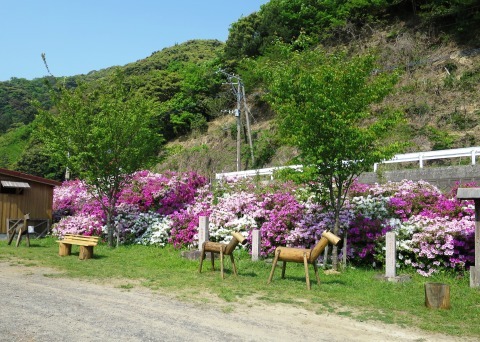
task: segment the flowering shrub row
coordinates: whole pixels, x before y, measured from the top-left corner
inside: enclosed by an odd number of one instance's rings
[[[207,185],[205,178],[195,173],[174,173],[158,174],[147,171],[140,171],[132,175],[130,183],[119,193],[114,224],[121,243],[155,244],[161,246],[170,243],[178,247],[186,246],[193,247],[198,243],[197,230],[200,215],[209,216],[210,240],[228,242],[233,231],[239,231],[250,240],[252,229],[260,229],[263,255],[271,255],[277,246],[286,245],[301,247],[310,247],[318,241],[323,231],[333,228],[333,216],[320,204],[315,202],[308,187],[300,187],[289,183],[283,184],[275,183],[263,184],[250,181],[233,181],[217,183],[213,188]],[[393,231],[397,234],[399,266],[414,267],[420,274],[428,276],[442,269],[462,270],[472,264],[474,256],[473,236],[474,232],[473,203],[457,201],[454,196],[455,189],[449,194],[442,194],[437,188],[426,182],[403,182],[380,185],[353,184],[340,218],[341,234],[348,236],[347,255],[351,263],[369,265],[383,261],[385,232]],[[79,181],[71,181],[56,189],[54,195],[54,210],[59,222],[54,225],[53,234],[75,233],[88,235],[105,233],[105,219],[100,204],[88,193],[86,185]]]

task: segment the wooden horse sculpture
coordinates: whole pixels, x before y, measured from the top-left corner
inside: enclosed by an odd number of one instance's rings
[[[278,260],[283,261],[282,274],[282,279],[285,278],[286,262],[304,263],[307,289],[310,289],[310,281],[309,277],[308,264],[312,264],[314,268],[317,283],[320,284],[320,279],[318,274],[317,259],[329,243],[333,245],[338,245],[341,239],[332,233],[327,231],[322,233],[322,236],[318,243],[311,249],[283,247],[277,247],[275,251],[275,256],[273,262],[271,272],[267,284],[271,283]]]
[[[233,255],[233,252],[239,243],[244,244],[246,243],[246,238],[238,232],[234,232],[232,235],[232,239],[229,244],[206,241],[203,243],[200,257],[200,261],[199,272],[203,271],[202,270],[202,265],[205,258],[205,253],[210,251],[211,255],[212,268],[214,271],[214,254],[217,253],[220,255],[221,273],[222,280],[224,277],[224,255],[229,255],[231,260],[234,274],[237,275],[236,267]]]
[[[15,235],[15,234],[19,234],[18,235],[16,243],[16,247],[18,247],[20,243],[22,236],[25,235],[26,237],[26,244],[28,248],[30,245],[30,239],[28,229],[27,222],[30,218],[29,214],[25,214],[24,216],[23,223],[19,223],[13,230],[10,234],[8,241],[9,246],[12,242]]]

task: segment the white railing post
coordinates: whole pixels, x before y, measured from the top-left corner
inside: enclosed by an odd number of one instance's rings
[[[420,154],[419,157],[419,165],[422,170],[423,167],[423,154]]]
[[[475,165],[476,164],[476,160],[475,153],[476,155],[476,150],[475,149],[471,151],[471,165]]]

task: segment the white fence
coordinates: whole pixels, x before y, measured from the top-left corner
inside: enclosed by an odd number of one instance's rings
[[[218,180],[225,178],[243,178],[259,176],[264,176],[266,175],[272,177],[274,172],[281,169],[290,168],[297,170],[300,170],[304,167],[301,165],[295,165],[291,166],[287,166],[267,168],[242,171],[235,172],[221,173],[217,173],[215,177]]]
[[[469,147],[467,148],[454,149],[446,150],[441,150],[424,152],[420,152],[403,154],[395,155],[392,159],[387,161],[383,161],[382,163],[391,163],[414,162],[418,162],[420,168],[423,168],[423,162],[427,160],[444,159],[456,158],[463,157],[471,157],[471,165],[476,165],[476,157],[480,152],[480,147]],[[378,162],[374,166],[374,172],[376,172],[378,167]]]
[[[463,157],[467,157],[471,158],[471,165],[476,165],[476,156],[480,154],[480,147],[469,147],[467,148],[453,149],[411,153],[395,155],[392,159],[381,162],[385,164],[390,163],[414,162],[418,162],[421,169],[424,165],[423,162],[427,160],[446,159]],[[292,166],[274,167],[270,168],[223,173],[217,173],[215,177],[218,180],[224,178],[242,178],[260,176],[264,176],[266,175],[272,177],[274,171],[286,168],[291,168],[297,170],[302,170],[302,165],[294,165]],[[379,163],[375,163],[373,167],[375,173],[377,171]]]

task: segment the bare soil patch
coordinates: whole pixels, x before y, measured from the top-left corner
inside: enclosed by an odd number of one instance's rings
[[[361,322],[331,314],[318,315],[307,310],[282,304],[270,305],[253,299],[239,303],[219,303],[214,300],[193,303],[174,299],[174,295],[150,290],[133,283],[119,281],[103,284],[73,279],[62,278],[58,271],[46,268],[24,266],[3,261],[0,264],[0,287],[2,291],[2,302],[0,309],[3,318],[0,322],[0,341],[209,341],[369,341],[468,341],[468,339],[427,333],[422,331],[378,323]]]

